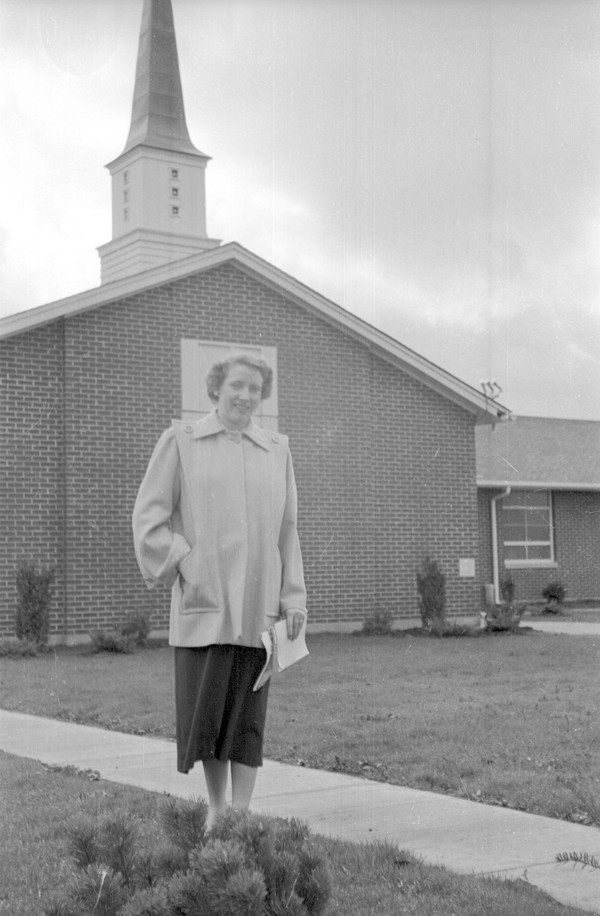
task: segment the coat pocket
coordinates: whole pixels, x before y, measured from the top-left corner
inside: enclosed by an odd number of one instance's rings
[[[179,564],[179,583],[181,591],[181,602],[180,607],[181,613],[217,612],[219,610],[218,591],[214,574],[211,569],[210,559],[196,546]]]

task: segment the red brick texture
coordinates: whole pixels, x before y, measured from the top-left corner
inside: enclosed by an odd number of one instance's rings
[[[0,343],[0,423],[2,431],[0,446],[0,635],[15,635],[16,573],[19,560],[33,561],[39,566],[57,570],[51,626],[53,632],[60,632],[64,627],[65,592],[64,561],[66,548],[65,475],[64,325],[59,322]]]
[[[147,591],[134,560],[130,521],[135,495],[157,437],[181,411],[180,342],[183,337],[277,346],[278,358],[280,430],[290,436],[299,492],[301,536],[312,620],[319,623],[360,622],[375,609],[391,609],[397,617],[417,614],[415,570],[426,554],[438,560],[447,578],[448,611],[472,614],[479,606],[478,526],[473,416],[372,353],[366,346],[229,264],[24,333],[0,344],[2,375],[0,406],[3,428],[1,466],[4,506],[0,568],[0,634],[13,633],[16,563],[21,555],[57,570],[52,631],[57,640],[72,639],[94,627],[113,623],[128,611],[149,611],[156,630],[167,627],[169,596],[166,590]],[[458,559],[476,558],[477,578],[459,578]]]
[[[509,574],[515,582],[515,597],[517,601],[543,602],[542,589],[552,581],[560,581],[567,588],[567,599],[578,601],[600,599],[600,493],[567,491],[554,491],[552,495],[556,566],[552,568],[535,567],[524,569],[506,569],[500,553],[499,573],[501,578]],[[483,581],[492,583],[492,557],[490,499],[502,491],[482,489],[479,494],[481,560]]]

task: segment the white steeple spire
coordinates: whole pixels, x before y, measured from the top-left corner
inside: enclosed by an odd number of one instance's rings
[[[124,151],[108,165],[112,183],[112,241],[99,248],[102,283],[110,281],[217,246],[219,241],[206,238],[205,171],[209,158],[192,144],[186,123],[178,60],[171,0],[144,0],[130,129]]]

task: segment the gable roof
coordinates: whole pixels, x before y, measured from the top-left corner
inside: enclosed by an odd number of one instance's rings
[[[494,429],[480,428],[476,430],[477,481],[479,487],[506,487],[600,491],[600,422],[518,416]]]
[[[23,312],[0,319],[0,339],[26,332],[56,320],[87,311],[171,282],[227,264],[231,264],[360,342],[381,357],[474,415],[478,424],[496,423],[507,418],[510,413],[508,409],[400,343],[393,338],[319,294],[237,243],[233,242],[108,283],[94,289]]]

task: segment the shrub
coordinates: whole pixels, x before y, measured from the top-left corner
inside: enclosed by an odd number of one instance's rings
[[[74,867],[73,874],[60,894],[44,911],[45,916],[80,916],[85,912],[110,916],[166,916],[170,914],[205,914],[211,916],[263,916],[278,914],[302,916],[324,916],[331,894],[331,880],[326,863],[311,844],[308,828],[299,822],[267,819],[231,809],[218,818],[210,836],[205,829],[207,807],[204,801],[192,802],[170,799],[162,808],[159,828],[145,831],[135,819],[123,817],[85,818],[76,822],[69,828],[70,852]]]
[[[484,615],[487,629],[495,631],[507,631],[514,632],[520,625],[522,617],[528,605],[522,603],[517,605],[514,601],[515,585],[513,578],[507,575],[500,583],[500,593],[504,603],[486,608]]]
[[[512,603],[508,604],[503,604],[487,608],[485,614],[486,625],[489,630],[514,632],[520,625],[522,617],[527,607],[525,603],[516,605]]]
[[[20,639],[16,637],[7,637],[0,639],[0,657],[4,657],[11,656],[15,657],[36,656],[39,651],[39,644],[27,639]]]
[[[83,916],[87,914],[95,916],[116,916],[127,899],[127,893],[121,876],[113,872],[110,868],[103,865],[91,865],[70,880],[62,898],[53,902],[44,912],[44,916]]]
[[[362,626],[362,633],[366,635],[390,635],[392,631],[393,615],[391,611],[387,610],[376,610],[373,615],[365,619]]]
[[[124,654],[132,654],[135,650],[137,644],[133,635],[125,636],[115,629],[98,629],[90,632],[93,650],[96,652],[110,652]]]
[[[445,577],[436,561],[428,557],[423,560],[420,570],[416,574],[417,582],[419,608],[423,629],[439,633],[445,629],[446,605]]]
[[[147,646],[150,625],[148,616],[140,613],[131,613],[124,616],[118,625],[112,628],[105,628],[89,631],[94,651],[99,652],[110,652],[126,654],[132,654],[137,647],[143,647]]]
[[[124,616],[119,626],[120,633],[124,636],[135,636],[135,641],[137,646],[144,647],[147,645],[150,631],[150,620],[148,615],[140,612],[130,612]]]
[[[542,595],[553,610],[558,605],[562,604],[566,594],[566,590],[560,581],[552,581],[542,591]]]
[[[515,591],[515,582],[511,576],[506,576],[500,581],[499,585],[500,595],[503,601],[507,604],[512,604],[514,599]]]
[[[21,561],[18,566],[16,581],[18,596],[16,616],[16,634],[18,638],[45,645],[48,640],[52,586],[55,576],[54,569],[38,569],[33,563],[26,561]]]

